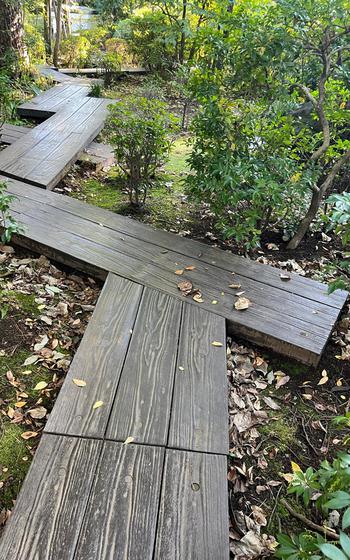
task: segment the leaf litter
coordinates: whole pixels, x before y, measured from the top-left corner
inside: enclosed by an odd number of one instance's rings
[[[71,362],[73,356],[80,342],[100,292],[100,288],[92,278],[55,267],[45,256],[38,257],[33,256],[19,249],[7,248],[1,252],[0,270],[1,308],[6,307],[0,325],[0,373],[4,387],[0,400],[3,434],[11,424],[17,425],[22,431],[20,435],[28,452],[21,459],[29,464],[38,444],[49,413],[53,406]],[[15,498],[21,482],[18,478],[17,472],[13,472],[5,465],[0,465],[0,487]],[[0,508],[0,529],[9,517],[10,510]],[[21,361],[16,360],[16,355],[24,357]]]

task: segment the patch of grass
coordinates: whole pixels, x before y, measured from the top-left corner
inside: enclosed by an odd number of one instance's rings
[[[0,509],[5,508],[11,509],[13,506],[13,502],[16,498],[29,467],[30,460],[25,441],[20,437],[23,431],[20,426],[6,422],[6,424],[0,426],[0,482],[4,483],[0,491]]]
[[[278,448],[281,453],[287,452],[288,448],[298,448],[297,427],[290,422],[290,410],[286,409],[285,414],[281,411],[271,413],[271,418],[268,423],[260,428],[262,435],[269,439],[278,440]]]

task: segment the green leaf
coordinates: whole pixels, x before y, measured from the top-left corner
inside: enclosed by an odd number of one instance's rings
[[[345,512],[343,516],[342,523],[342,528],[343,530],[347,529],[350,525],[350,506]]]
[[[344,491],[338,491],[334,493],[332,499],[327,502],[326,502],[325,506],[328,508],[333,509],[340,509],[346,507],[350,505],[350,494]]]
[[[334,545],[326,543],[326,544],[319,545],[319,547],[321,551],[325,556],[327,558],[331,560],[348,560],[348,557],[338,548]]]
[[[350,538],[343,532],[341,532],[340,535],[340,543],[344,552],[350,557]]]

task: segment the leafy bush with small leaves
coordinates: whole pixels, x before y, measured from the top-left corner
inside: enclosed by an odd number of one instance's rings
[[[298,465],[293,464],[293,473],[290,477],[288,493],[302,500],[304,507],[310,509],[309,519],[322,518],[322,524],[326,526],[329,512],[335,510],[339,512],[341,529],[339,543],[328,543],[324,537],[308,531],[292,537],[282,534],[278,536],[279,547],[276,553],[276,557],[286,560],[303,560],[307,558],[317,560],[325,557],[334,560],[347,560],[350,556],[350,540],[345,531],[349,530],[350,524],[350,473],[350,453],[339,453],[332,463],[326,460],[321,463],[320,467],[316,470],[310,467],[304,472]],[[338,417],[334,422],[338,425],[348,425],[348,418]],[[318,552],[322,552],[322,557]]]
[[[345,192],[341,194],[333,194],[327,201],[333,205],[333,210],[330,215],[329,221],[336,234],[340,237],[344,248],[350,248],[350,192]],[[338,278],[330,284],[329,291],[332,292],[337,289],[350,289],[350,251],[344,253],[344,258],[338,261],[336,265],[341,274],[339,278]]]
[[[18,223],[12,216],[10,210],[10,204],[16,198],[12,195],[6,194],[7,186],[5,182],[0,182],[0,226],[2,230],[1,238],[1,242],[5,244],[10,242],[13,234],[23,231],[21,227]]]
[[[113,144],[117,163],[125,178],[127,191],[131,205],[140,208],[144,205],[149,188],[154,184],[157,172],[168,155],[172,140],[171,135],[175,133],[178,127],[176,118],[166,110],[166,106],[162,101],[136,97],[131,97],[121,103],[117,103],[109,107],[110,114],[107,125],[111,143]]]

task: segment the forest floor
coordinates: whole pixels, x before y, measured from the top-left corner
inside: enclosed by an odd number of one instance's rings
[[[272,555],[276,544],[274,538],[279,531],[292,532],[305,528],[280,505],[280,499],[287,494],[286,474],[290,472],[292,460],[304,470],[309,466],[317,468],[324,459],[332,460],[342,445],[342,433],[333,426],[332,419],[350,410],[350,308],[348,304],[330,339],[319,367],[311,368],[240,341],[227,339],[229,398],[230,452],[228,466],[231,529],[230,534],[231,550],[237,559],[251,560]],[[51,409],[72,357],[82,336],[100,289],[91,279],[57,267],[42,257],[35,257],[16,249],[16,253],[2,249],[0,253],[0,336],[0,525],[5,522],[36,447],[48,413]],[[87,165],[74,166],[56,190],[109,210],[129,216],[154,226],[238,253],[243,252],[233,243],[221,239],[206,204],[198,205],[189,201],[185,191],[184,179],[189,172],[187,161],[190,137],[189,132],[184,132],[175,139],[169,160],[162,169],[157,183],[151,191],[145,213],[132,214],[117,168],[97,172]],[[249,253],[250,258],[326,282],[334,278],[329,266],[339,250],[338,240],[330,234],[311,233],[295,252],[287,251],[280,233],[276,230],[264,238],[260,248]],[[145,87],[145,80],[120,82],[111,95],[121,98]],[[171,109],[180,116],[182,104],[170,97],[167,101]],[[287,497],[295,511],[305,514],[304,507],[293,498]]]

